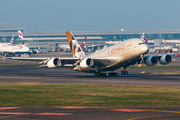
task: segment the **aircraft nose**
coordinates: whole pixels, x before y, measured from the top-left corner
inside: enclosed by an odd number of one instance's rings
[[[147,54],[149,51],[149,49],[147,45],[143,45],[142,50],[141,48],[141,52],[144,54]]]

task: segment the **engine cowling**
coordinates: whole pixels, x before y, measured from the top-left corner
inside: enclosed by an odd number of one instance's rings
[[[53,68],[61,65],[61,61],[57,58],[52,58],[47,62],[47,66],[50,68]]]
[[[33,54],[37,54],[37,51],[33,50],[32,51]]]
[[[94,65],[94,61],[90,58],[87,58],[83,59],[80,63],[80,67],[84,68],[93,66]]]
[[[158,58],[154,56],[151,56],[149,57],[144,61],[147,66],[152,66],[157,64],[158,60]]]
[[[160,58],[159,63],[162,64],[169,64],[172,60],[172,56],[170,55],[164,55]]]

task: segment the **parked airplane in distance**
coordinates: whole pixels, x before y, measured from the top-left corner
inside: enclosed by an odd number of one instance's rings
[[[4,45],[2,46],[7,45],[14,45],[13,40],[14,42],[14,34],[11,39],[10,43],[0,43],[0,46]]]
[[[97,76],[106,76],[106,73],[102,73],[105,71],[112,71],[110,72],[109,72],[109,76],[116,76],[119,74],[113,71],[122,67],[125,68],[121,72],[121,74],[128,74],[128,71],[124,70],[129,66],[134,65],[137,63],[143,63],[148,66],[152,66],[157,64],[159,60],[160,65],[161,64],[168,64],[170,63],[172,59],[172,55],[170,54],[158,55],[144,55],[147,54],[149,49],[148,48],[146,44],[140,39],[136,38],[127,40],[114,45],[98,51],[88,55],[85,55],[82,49],[75,38],[71,32],[72,31],[67,31],[66,34],[71,50],[72,54],[73,57],[28,57],[24,58],[18,57],[10,57],[10,59],[20,60],[24,60],[41,61],[40,64],[45,64],[50,68],[65,66],[68,64],[71,64],[73,70],[84,72],[89,72],[93,73]]]
[[[19,56],[23,54],[29,54],[30,52],[29,53],[29,49],[26,45],[22,45],[10,46],[11,45],[3,46],[1,44],[0,48],[1,56],[7,56],[7,57],[11,56],[15,56],[17,54]]]

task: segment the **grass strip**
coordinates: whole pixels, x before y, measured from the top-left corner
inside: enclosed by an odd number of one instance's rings
[[[114,85],[98,85],[80,84],[48,83],[26,82],[4,82],[0,84],[0,106],[54,106],[77,105],[180,105],[180,87],[161,87],[141,86],[136,86]]]

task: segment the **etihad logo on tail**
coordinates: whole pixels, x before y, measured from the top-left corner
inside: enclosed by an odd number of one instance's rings
[[[72,31],[67,31],[66,34],[70,48],[72,53],[73,57],[81,57],[85,56],[84,52],[82,51],[81,47],[78,43],[77,40],[76,40],[71,32]]]

